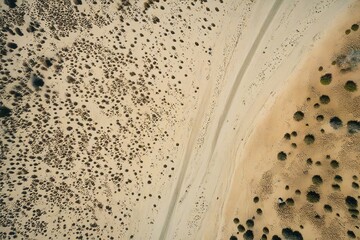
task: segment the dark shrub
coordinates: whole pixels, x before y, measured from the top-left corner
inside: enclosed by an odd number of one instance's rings
[[[236,225],[237,224],[240,222],[239,218],[234,218],[233,221]]]
[[[294,120],[299,121],[301,121],[304,117],[304,113],[300,111],[296,111],[298,112],[295,112],[293,116]]]
[[[335,190],[340,190],[340,185],[336,184],[332,184],[332,188]]]
[[[357,90],[357,84],[353,81],[350,80],[346,82],[344,86],[345,90],[350,91],[348,92],[353,92]]]
[[[291,135],[288,133],[287,132],[284,136],[284,137],[286,140],[290,140],[291,139]]]
[[[323,183],[323,181],[321,177],[322,176],[316,175],[315,174],[312,178],[312,182],[317,185],[319,185]]]
[[[42,80],[40,77],[39,77],[35,75],[32,77],[32,84],[34,88],[38,88],[43,86],[44,84],[43,78]]]
[[[309,191],[307,194],[307,200],[312,203],[315,203],[320,201],[320,194],[316,193],[318,192],[313,191]]]
[[[320,95],[320,102],[323,104],[328,104],[330,101],[330,97],[326,95],[322,95],[321,97]]]
[[[308,158],[306,161],[306,162],[308,165],[312,165],[313,162],[311,158]]]
[[[268,234],[269,234],[269,229],[266,227],[263,228],[263,233]]]
[[[240,225],[237,226],[238,231],[242,233],[243,232],[245,231],[245,227],[244,226],[240,224]]]
[[[351,120],[353,121],[349,121],[347,124],[348,132],[352,134],[356,133],[360,131],[360,121]]]
[[[258,208],[256,211],[258,215],[262,215],[263,212],[262,209]]]
[[[281,240],[281,238],[279,236],[275,235],[272,237],[272,240]]]
[[[259,196],[258,198],[257,196],[253,198],[253,202],[256,203],[260,202],[259,201]]]
[[[247,227],[249,228],[253,228],[254,226],[254,221],[252,219],[248,219],[246,222]]]
[[[330,163],[331,167],[335,169],[338,168],[339,168],[339,162],[335,160],[332,160]]]
[[[339,118],[335,116],[336,117],[332,117],[330,120],[330,123],[331,127],[335,128],[333,129],[338,129],[343,126],[342,120]]]
[[[316,118],[317,121],[323,121],[324,120],[324,116],[322,115],[318,115]]]
[[[343,180],[341,176],[340,175],[336,175],[334,178],[335,181],[338,182],[342,182]]]
[[[286,204],[290,206],[294,206],[295,203],[293,199],[292,198],[288,198],[287,200],[286,198]]]
[[[304,138],[305,143],[309,145],[314,143],[315,139],[314,135],[310,134],[307,134]]]
[[[351,30],[356,31],[359,29],[359,25],[358,24],[354,24],[351,26]]]
[[[237,240],[239,239],[235,236],[231,236],[230,239],[231,240]]]
[[[281,151],[282,152],[279,152],[277,156],[278,160],[279,160],[283,161],[287,159],[287,154],[285,152]]]
[[[330,205],[326,204],[324,206],[324,210],[327,212],[332,212],[332,207]]]
[[[254,235],[252,231],[250,230],[248,230],[243,234],[244,240],[253,240],[254,239]]]
[[[355,233],[353,231],[349,230],[348,232],[347,230],[347,236],[348,234],[349,238],[351,238],[355,239],[356,237]]]
[[[359,184],[355,182],[352,182],[352,187],[355,189],[359,189]]]
[[[4,106],[0,106],[0,118],[7,117],[9,117],[11,114],[11,109],[7,108],[9,107]]]
[[[267,237],[264,233],[261,237],[261,240],[267,240]]]
[[[332,79],[332,74],[330,73],[326,73],[325,75],[321,76],[320,80],[321,84],[325,85],[329,85],[331,83]]]
[[[358,204],[357,200],[353,197],[351,196],[347,196],[345,200],[346,205],[350,208],[357,208]]]

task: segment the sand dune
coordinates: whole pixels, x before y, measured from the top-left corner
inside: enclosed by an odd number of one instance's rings
[[[304,239],[338,239],[359,238],[358,206],[359,190],[359,79],[358,75],[360,6],[358,1],[286,1],[282,0],[258,1],[220,0],[216,1],[128,0],[63,0],[59,1],[21,0],[5,0],[1,2],[1,50],[0,115],[1,119],[0,164],[1,203],[0,239]]]

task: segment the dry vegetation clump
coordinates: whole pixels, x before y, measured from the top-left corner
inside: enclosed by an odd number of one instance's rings
[[[296,112],[295,112],[293,116],[294,120],[299,121],[301,121],[304,117],[304,113],[302,111],[298,111]]]
[[[308,145],[312,144],[315,142],[315,138],[314,135],[310,134],[307,134],[304,138],[305,143]]]
[[[335,116],[336,117],[332,117],[330,120],[330,123],[331,127],[335,129],[335,130],[341,128],[343,125],[343,123],[341,119]]]
[[[331,83],[332,79],[332,74],[330,73],[326,73],[325,75],[321,76],[320,80],[321,84],[325,85],[329,85]]]
[[[345,90],[349,91],[350,92],[355,92],[357,89],[357,85],[354,81],[350,80],[346,82],[344,86]]]
[[[279,152],[277,156],[278,160],[285,161],[287,158],[287,154],[285,152],[281,151],[282,152]]]
[[[311,203],[316,203],[320,201],[320,194],[314,191],[309,191],[306,196],[307,200]]]

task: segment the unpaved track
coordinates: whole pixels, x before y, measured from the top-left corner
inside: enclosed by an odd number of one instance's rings
[[[219,120],[213,141],[212,140],[211,154],[209,159],[211,159],[218,140],[219,135],[221,131],[222,127],[234,98],[243,77],[246,72],[261,41],[272,21],[283,1],[284,0],[276,0],[273,5],[269,12],[258,33],[255,40],[250,49],[242,65],[235,81],[227,98],[226,103]],[[182,167],[180,171],[179,177],[177,181],[176,186],[169,205],[167,214],[161,232],[160,239],[167,239],[168,230],[175,208],[179,196],[180,190],[183,184],[185,174],[188,168],[189,161],[191,156],[194,144],[198,135],[198,132],[201,126],[202,118],[203,115],[201,111],[199,111],[195,120],[195,123],[192,129],[189,140],[187,145]]]

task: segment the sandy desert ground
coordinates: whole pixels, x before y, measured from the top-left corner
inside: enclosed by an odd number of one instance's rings
[[[356,0],[268,0],[62,0],[54,1],[32,0],[1,0],[0,30],[0,129],[0,239],[300,239],[360,239],[359,201],[360,153],[360,28],[360,2]]]

